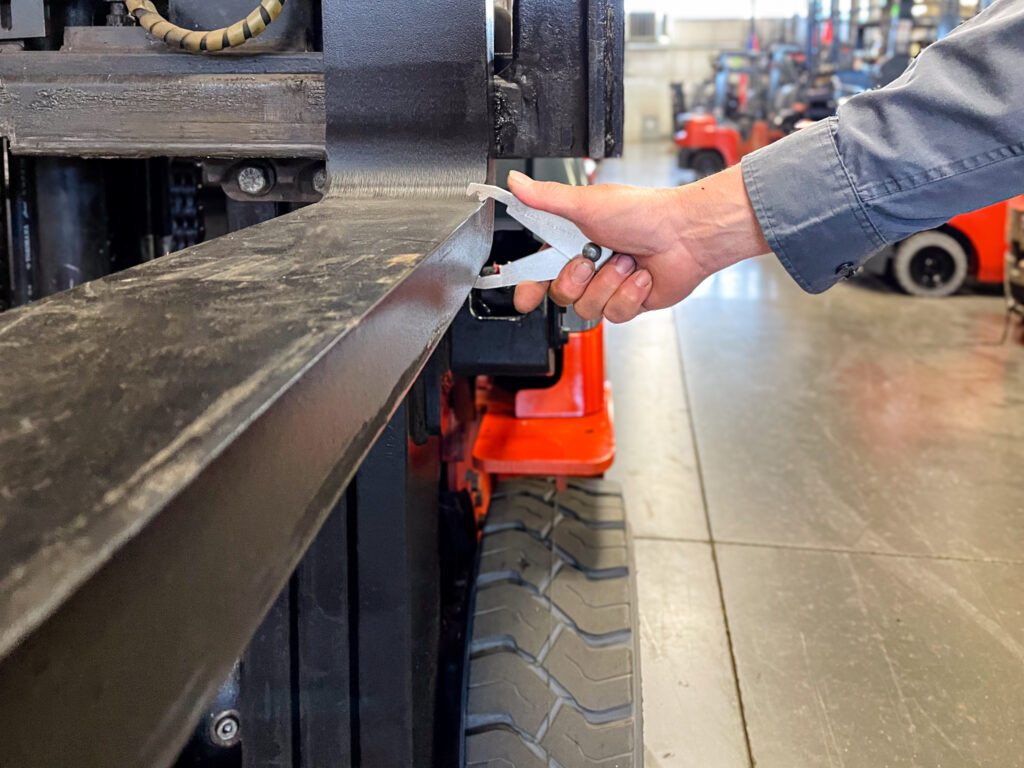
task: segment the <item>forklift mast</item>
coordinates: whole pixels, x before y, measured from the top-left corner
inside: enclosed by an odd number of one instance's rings
[[[466,184],[494,182],[496,159],[611,157],[622,151],[622,0],[344,0],[217,0],[19,0],[0,4],[0,350],[0,702],[0,765],[15,767],[311,766],[454,767],[505,738],[494,717],[466,715],[471,595],[484,513],[493,497],[552,512],[564,497],[577,517],[554,521],[530,539],[570,562],[552,539],[569,525],[582,527],[588,548],[612,535],[626,553],[621,506],[598,480],[565,481],[565,476],[600,475],[613,450],[599,330],[549,304],[522,318],[511,310],[508,291],[469,294],[484,264],[529,251],[528,232],[494,232],[494,204],[467,199]],[[624,755],[617,765],[641,765],[636,685],[599,706],[600,748]],[[588,589],[625,589],[626,555],[608,571],[583,548],[570,564]],[[573,760],[553,757],[584,737],[562,738],[562,718],[528,746],[569,768]],[[510,421],[561,442],[537,463]],[[628,625],[608,629],[607,647],[636,656]],[[563,478],[547,483],[508,479],[540,471]],[[563,690],[558,706],[571,715],[578,704]],[[542,585],[526,596],[551,605]]]

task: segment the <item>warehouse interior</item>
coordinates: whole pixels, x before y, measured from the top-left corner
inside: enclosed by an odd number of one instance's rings
[[[598,281],[622,259],[585,214],[526,205],[508,174],[582,187],[701,190],[762,151],[832,120],[863,94],[885,93],[931,47],[1021,0],[720,0],[715,4],[645,0],[17,0],[0,3],[0,763],[8,768],[826,768],[1021,766],[1024,668],[1024,193],[905,237],[839,274],[837,285],[812,296],[770,252],[711,273],[683,300],[618,323],[558,298],[562,269],[588,259]],[[522,312],[522,283],[553,283],[535,308]]]

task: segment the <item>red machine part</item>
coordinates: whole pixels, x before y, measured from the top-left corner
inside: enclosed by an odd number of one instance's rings
[[[610,386],[604,380],[603,328],[599,327],[572,335],[563,352],[563,368],[560,380],[550,388],[521,390],[514,395],[501,389],[485,377],[477,381],[477,407],[483,414],[472,450],[473,466],[486,475],[510,475],[598,476],[613,463],[615,448]]]
[[[448,471],[448,488],[457,491],[465,491],[472,502],[476,519],[481,522],[486,514],[490,502],[492,487],[492,477],[475,465],[473,458],[473,448],[481,424],[480,413],[477,409],[471,380],[456,378],[449,372],[442,383],[441,413],[442,433],[442,460],[446,463]]]

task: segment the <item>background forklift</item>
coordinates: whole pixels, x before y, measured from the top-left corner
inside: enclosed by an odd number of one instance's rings
[[[541,244],[491,206],[465,198],[468,181],[500,181],[509,167],[567,182],[586,182],[579,158],[613,156],[622,150],[622,1],[504,3],[277,0],[118,2],[20,0],[1,21],[2,267],[4,374],[0,383],[0,702],[0,765],[44,768],[270,767],[641,766],[643,755],[633,564],[621,493],[600,477],[615,457],[610,392],[605,380],[602,328],[548,302],[524,317],[512,308],[511,290],[469,291],[482,267],[535,252]]]
[[[1011,200],[959,215],[940,227],[916,234],[882,251],[867,262],[865,269],[872,273],[890,277],[901,290],[910,295],[936,298],[952,296],[958,292],[972,279],[981,284],[1003,284],[1005,257],[1007,250],[1008,215],[1015,202]]]
[[[675,144],[679,147],[678,162],[680,168],[693,170],[701,178],[713,174],[737,163],[747,154],[783,137],[784,133],[772,127],[768,119],[767,107],[771,102],[771,87],[772,79],[766,56],[758,52],[722,52],[718,58],[714,80],[714,97],[709,112],[686,115],[683,127],[675,134]]]
[[[831,67],[808,68],[807,54],[801,47],[777,43],[767,52],[724,53],[719,56],[714,83],[714,97],[707,111],[682,114],[677,120],[679,124],[675,137],[679,167],[694,170],[700,178],[736,164],[746,155],[780,139],[806,122],[821,120],[834,114],[843,86]],[[678,93],[673,100],[679,102]]]

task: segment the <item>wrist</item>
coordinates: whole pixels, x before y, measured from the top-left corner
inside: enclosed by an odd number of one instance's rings
[[[764,236],[747,192],[740,167],[736,165],[716,175],[670,190],[673,195],[673,221],[679,244],[700,266],[709,275],[739,261],[768,253],[771,249]]]

